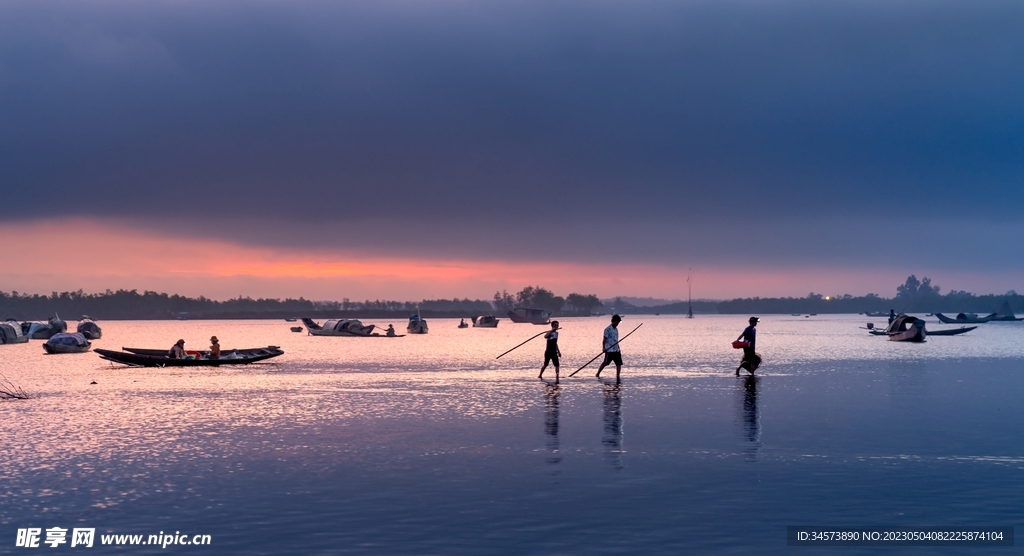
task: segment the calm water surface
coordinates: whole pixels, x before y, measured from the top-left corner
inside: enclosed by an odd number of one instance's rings
[[[594,365],[570,380],[563,377],[598,353],[606,318],[562,319],[563,380],[558,385],[536,379],[544,344],[540,338],[497,361],[493,357],[544,328],[502,321],[497,329],[456,329],[457,319],[430,319],[431,334],[391,339],[327,338],[291,333],[284,321],[100,322],[105,335],[93,347],[166,347],[183,337],[187,348],[205,348],[212,334],[227,348],[280,344],[287,354],[259,365],[211,369],[132,369],[102,361],[94,354],[45,356],[39,341],[0,348],[0,372],[35,396],[32,400],[0,402],[4,426],[0,465],[0,552],[13,551],[18,527],[96,527],[98,533],[143,534],[178,531],[213,536],[211,547],[135,547],[121,551],[256,554],[416,554],[789,553],[786,525],[1020,525],[1024,516],[1024,324],[991,323],[961,337],[932,337],[925,344],[901,344],[866,335],[863,316],[765,317],[759,328],[758,350],[766,360],[756,379],[732,376],[740,354],[729,345],[746,324],[741,316],[629,317],[620,325],[621,335],[643,321],[643,327],[623,343],[623,384],[593,378]],[[964,550],[932,547],[885,550],[919,553],[969,553]],[[879,549],[833,548],[840,554],[876,553]],[[1017,553],[1014,548],[984,548],[984,553]]]

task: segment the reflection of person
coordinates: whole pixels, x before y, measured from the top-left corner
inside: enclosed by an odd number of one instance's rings
[[[558,383],[559,379],[559,359],[561,354],[557,344],[558,337],[559,321],[551,321],[551,330],[545,333],[544,337],[547,341],[544,356],[544,362],[538,378],[543,378],[543,373],[550,361],[553,365],[555,370],[556,376],[555,382]]]
[[[621,387],[618,382],[614,384],[604,383],[604,430],[602,441],[605,451],[606,458],[615,469],[620,470],[624,467],[621,460],[623,432],[623,423],[621,407]]]
[[[739,365],[736,370],[737,377],[741,368],[746,368],[752,375],[761,362],[761,358],[755,353],[756,333],[756,327],[759,321],[758,317],[750,317],[749,324],[737,339],[737,341],[742,340],[746,341],[749,345],[743,348],[743,357]]]
[[[888,318],[888,323],[891,324],[895,320],[896,316],[896,315],[893,309],[890,309],[890,312]]]
[[[761,429],[759,421],[758,400],[758,384],[760,377],[750,375],[743,378],[742,396],[741,405],[743,429],[743,435],[750,444],[744,449],[748,460],[756,461],[757,455],[761,445],[760,440]]]
[[[394,329],[392,324],[389,324],[389,325],[386,331],[386,336],[390,337],[394,337],[396,336],[395,329]]]
[[[617,327],[622,319],[617,313],[611,317],[611,324],[605,328],[603,335],[602,351],[605,351],[605,359],[599,367],[596,376],[599,377],[603,369],[613,361],[616,366],[616,382],[620,382],[620,375],[622,364],[621,352],[619,346],[619,339]]]
[[[547,383],[545,395],[546,399],[545,432],[547,439],[546,443],[549,453],[547,460],[548,464],[558,464],[561,460],[559,449],[560,445],[558,436],[559,422],[559,403],[560,387],[556,384]]]
[[[183,339],[179,339],[168,351],[168,357],[172,359],[184,359],[186,356],[184,348],[185,342]]]
[[[211,341],[210,352],[210,359],[219,359],[221,354],[221,349],[218,338],[214,336],[209,340]]]

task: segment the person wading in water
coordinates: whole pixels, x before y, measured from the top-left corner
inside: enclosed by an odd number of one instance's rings
[[[611,317],[611,324],[604,330],[602,348],[605,354],[604,360],[599,367],[596,375],[599,379],[602,371],[606,366],[613,362],[616,364],[616,383],[620,382],[620,375],[622,364],[621,352],[618,344],[619,340],[617,327],[622,319],[617,313]]]
[[[543,378],[543,373],[547,367],[549,362],[553,364],[556,375],[555,383],[559,383],[559,359],[561,354],[557,344],[558,337],[559,321],[553,321],[550,323],[552,329],[543,335],[547,342],[544,355],[544,362],[538,378]]]
[[[744,340],[750,344],[743,348],[743,357],[735,373],[738,377],[740,369],[746,368],[752,375],[761,363],[761,357],[757,355],[755,351],[756,331],[756,327],[759,321],[758,317],[750,317],[749,324],[737,339],[737,341]]]

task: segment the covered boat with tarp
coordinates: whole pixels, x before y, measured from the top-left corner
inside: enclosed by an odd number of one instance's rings
[[[305,325],[309,335],[320,336],[350,336],[365,337],[373,335],[374,325],[365,325],[356,319],[333,319],[325,321],[322,326],[309,318],[302,318],[302,321]]]
[[[102,336],[102,331],[98,325],[88,315],[83,315],[82,320],[78,323],[77,332],[81,334],[90,340],[100,339]]]
[[[484,315],[482,316],[472,316],[471,319],[474,327],[497,328],[499,319],[491,315]]]
[[[47,323],[30,321],[21,323],[22,333],[31,339],[48,339],[58,334],[67,332],[67,323],[61,319],[56,315],[49,319]]]
[[[426,319],[425,321],[417,312],[417,314],[410,316],[407,326],[407,333],[412,334],[427,334],[429,330]]]
[[[0,323],[0,344],[15,344],[28,342],[29,337],[23,334],[20,323],[12,320],[9,320],[4,322]]]
[[[278,346],[268,346],[264,348],[251,348],[244,350],[233,350],[223,351],[218,359],[211,359],[209,352],[203,351],[199,352],[193,351],[187,352],[191,355],[183,360],[169,357],[167,350],[147,350],[137,348],[133,350],[144,353],[133,353],[125,351],[117,351],[101,349],[94,350],[102,359],[131,366],[144,367],[181,367],[239,365],[248,364],[273,358],[285,354]]]
[[[44,350],[49,354],[82,353],[88,351],[91,347],[91,343],[81,333],[59,333],[51,337],[43,345]]]
[[[890,341],[924,342],[926,337],[925,321],[919,318],[901,313],[888,326],[885,331]]]

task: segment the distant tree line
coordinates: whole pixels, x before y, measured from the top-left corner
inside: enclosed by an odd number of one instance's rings
[[[526,286],[514,295],[505,291],[495,292],[492,301],[464,298],[411,301],[367,300],[315,301],[304,299],[271,299],[242,297],[221,301],[146,291],[120,290],[88,295],[81,290],[43,295],[0,292],[0,319],[44,320],[56,314],[68,320],[75,320],[86,314],[97,319],[170,319],[185,315],[194,319],[224,318],[351,317],[403,317],[419,310],[423,316],[460,317],[492,313],[501,317],[517,306],[538,308],[550,311],[557,316],[587,316],[603,311],[624,314],[685,314],[691,306],[695,313],[752,314],[886,312],[890,309],[910,313],[942,312],[946,313],[969,312],[984,314],[997,311],[1004,301],[1008,301],[1014,313],[1024,314],[1024,297],[1012,290],[1002,295],[980,295],[953,290],[945,294],[925,276],[922,280],[911,274],[897,289],[894,298],[885,298],[873,293],[863,296],[810,294],[802,298],[746,298],[723,301],[699,300],[644,307],[638,307],[617,298],[606,304],[593,294],[570,293],[564,298],[541,286]]]

